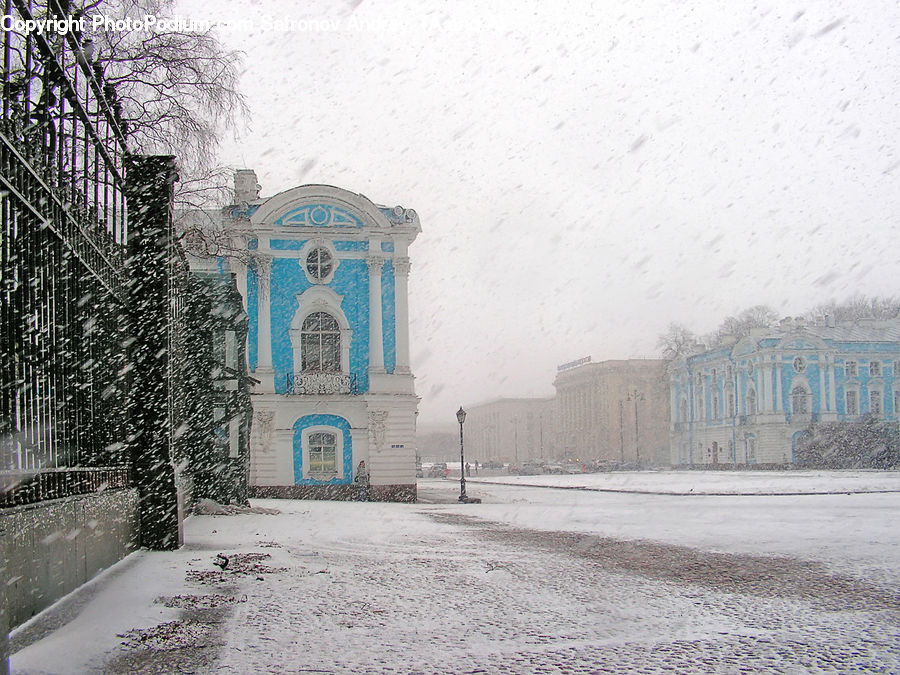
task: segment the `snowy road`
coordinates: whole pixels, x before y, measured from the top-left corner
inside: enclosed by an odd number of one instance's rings
[[[176,553],[138,552],[86,590],[91,596],[74,619],[62,604],[54,612],[71,622],[56,627],[52,612],[14,634],[13,673],[132,672],[262,673],[530,673],[649,672],[900,672],[900,558],[895,523],[900,494],[813,495],[796,497],[700,497],[614,494],[470,484],[469,494],[482,497],[484,504],[452,504],[457,482],[421,481],[419,505],[268,501],[254,503],[282,510],[279,515],[196,516],[187,521],[187,546]],[[224,571],[213,565],[219,552],[230,558]]]

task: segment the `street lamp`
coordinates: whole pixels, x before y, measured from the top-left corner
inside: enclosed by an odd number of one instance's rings
[[[635,412],[634,411],[635,427],[635,442],[636,462],[639,468],[640,466],[639,442],[638,411],[638,400],[644,400],[644,394],[635,389],[628,394],[627,400],[633,400]]]
[[[460,469],[461,473],[460,484],[460,495],[458,501],[463,502],[467,501],[465,482],[464,455],[463,430],[463,426],[466,418],[466,413],[461,405],[456,414],[460,429]]]

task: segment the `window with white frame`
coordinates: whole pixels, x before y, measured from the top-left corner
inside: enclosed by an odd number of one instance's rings
[[[858,374],[857,361],[845,361],[845,377],[856,377]]]
[[[316,247],[307,253],[306,262],[306,269],[310,277],[316,281],[322,282],[328,278],[334,267],[332,255],[328,249],[324,247]]]
[[[869,393],[869,412],[873,415],[880,416],[883,412],[883,408],[882,404],[883,398],[883,393],[878,390],[871,390]]]
[[[803,387],[798,385],[793,388],[791,392],[792,410],[793,414],[802,415],[809,414],[809,392]]]
[[[712,399],[712,419],[716,420],[719,419],[719,400],[718,395],[714,395]]]
[[[317,372],[336,373],[341,372],[341,335],[340,328],[336,319],[326,312],[314,312],[304,319],[301,329],[301,364],[302,372],[307,373]]]
[[[850,390],[845,393],[846,407],[846,415],[859,415],[858,394],[856,390]]]
[[[881,361],[871,361],[869,364],[869,373],[871,377],[880,377],[882,373],[881,365]]]
[[[756,389],[750,388],[747,393],[746,400],[746,407],[748,415],[755,415],[757,412],[757,398],[755,390]]]
[[[309,435],[308,446],[308,470],[310,475],[332,475],[337,473],[337,438],[335,433],[324,431],[317,431]]]
[[[756,458],[756,449],[757,441],[755,436],[749,436],[746,440],[746,458],[748,462],[755,462]]]
[[[895,415],[900,414],[900,390],[893,390],[893,411]]]

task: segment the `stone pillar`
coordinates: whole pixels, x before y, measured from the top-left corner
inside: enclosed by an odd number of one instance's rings
[[[410,374],[409,324],[408,295],[408,277],[410,269],[410,259],[406,257],[400,257],[393,260],[395,275],[395,321],[396,349],[395,374]]]
[[[382,316],[382,295],[381,270],[385,259],[378,257],[370,257],[365,259],[368,267],[369,283],[369,359],[368,372],[373,373],[384,373],[383,325]]]
[[[178,275],[188,273],[177,265],[175,254],[176,243],[172,217],[173,185],[176,179],[175,158],[171,156],[131,156],[125,158],[125,190],[129,214],[127,305],[128,329],[133,340],[129,348],[128,358],[132,366],[128,405],[129,447],[135,484],[139,491],[141,546],[158,550],[171,550],[181,546],[180,517],[174,467],[170,452],[174,431],[170,422],[169,404],[176,381],[169,373],[174,355],[169,353],[172,333],[177,327],[171,314],[170,288],[178,288]]]

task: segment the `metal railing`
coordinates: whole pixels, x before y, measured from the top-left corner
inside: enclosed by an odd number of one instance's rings
[[[4,14],[14,19],[2,34],[0,137],[0,432],[0,505],[15,504],[127,484],[129,473],[126,440],[127,373],[123,327],[127,218],[122,167],[127,148],[112,88],[103,82],[101,70],[91,62],[91,51],[75,32],[64,35],[16,32],[16,19],[66,18],[59,1],[4,0]]]
[[[340,394],[359,395],[359,390],[357,376],[353,374],[331,373],[315,372],[311,373],[290,373],[285,376],[284,393],[296,395],[331,395]]]

